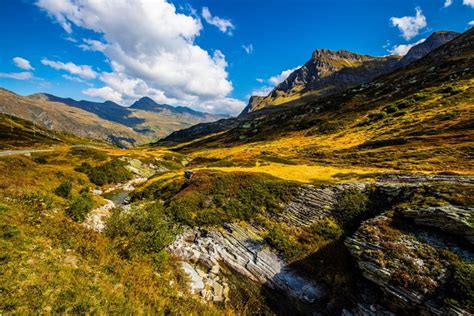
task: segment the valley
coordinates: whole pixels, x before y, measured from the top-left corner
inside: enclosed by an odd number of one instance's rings
[[[474,313],[474,32],[473,28],[463,33],[437,32],[403,57],[373,57],[346,52],[315,51],[310,62],[294,72],[266,97],[252,98],[240,116],[232,118],[198,112],[185,108],[160,105],[145,96],[127,109],[108,104],[64,99],[44,94],[22,97],[2,89],[0,96],[0,306],[0,314],[142,314],[199,315],[469,315]],[[46,113],[40,125],[31,121],[36,112]]]

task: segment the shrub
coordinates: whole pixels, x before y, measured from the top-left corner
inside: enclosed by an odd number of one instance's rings
[[[80,222],[84,221],[87,215],[93,208],[93,201],[91,196],[88,192],[84,192],[72,200],[69,206],[66,210],[66,214],[70,217],[75,221]]]
[[[285,233],[282,229],[277,226],[274,226],[269,229],[268,233],[264,238],[267,243],[274,248],[284,255],[288,259],[292,258],[298,255],[299,247],[292,242],[291,241],[287,233]]]
[[[163,208],[160,203],[155,203],[144,208],[137,209],[133,209],[129,211],[124,211],[121,209],[115,209],[107,221],[105,232],[106,235],[113,240],[114,246],[122,257],[129,258],[137,256],[150,255],[159,264],[167,258],[164,249],[173,241],[174,237],[172,225],[165,220]]]
[[[8,206],[5,205],[0,203],[0,213],[5,212],[7,212],[9,210]]]
[[[33,160],[35,163],[42,164],[47,164],[48,162],[46,158],[47,157],[41,156],[36,156],[38,157],[34,157]]]
[[[329,217],[326,217],[316,222],[310,226],[310,231],[312,234],[316,234],[324,238],[325,239],[336,239],[338,238],[342,235],[343,231],[339,225],[333,219]]]
[[[448,287],[450,294],[449,296],[456,301],[459,305],[469,309],[474,309],[474,264],[468,262],[464,262],[460,260],[455,260],[451,267],[451,273],[452,275]]]
[[[333,214],[336,220],[340,225],[345,226],[350,226],[356,222],[364,213],[367,209],[368,199],[366,195],[359,190],[355,188],[350,188],[341,192],[337,199]]]
[[[90,181],[95,184],[101,186],[107,184],[113,183],[117,183],[131,179],[132,175],[130,171],[125,168],[126,163],[117,159],[114,159],[99,166],[93,167],[89,163],[85,162],[75,169],[76,171],[84,173],[88,176]]]
[[[72,183],[69,181],[67,180],[63,182],[54,190],[54,193],[58,196],[69,199],[71,197],[72,187]]]

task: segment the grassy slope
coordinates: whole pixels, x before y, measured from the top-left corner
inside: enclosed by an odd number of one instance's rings
[[[380,78],[369,84],[329,98],[318,99],[306,105],[257,115],[252,119],[240,123],[238,127],[191,142],[175,146],[174,149],[200,159],[221,159],[231,166],[248,166],[259,169],[258,164],[263,165],[277,161],[287,164],[302,165],[301,180],[308,181],[307,170],[313,168],[316,175],[322,167],[341,168],[343,172],[354,172],[398,170],[425,172],[436,172],[449,171],[472,174],[474,169],[472,162],[473,140],[473,125],[474,75],[473,71],[474,49],[472,45],[474,31],[470,31],[444,48],[442,47],[413,65]],[[284,167],[294,172],[296,167]]]
[[[69,218],[64,211],[71,201],[54,195],[54,189],[65,180],[72,182],[72,197],[78,196],[81,189],[94,186],[85,175],[73,169],[84,161],[95,165],[100,164],[105,157],[122,157],[139,158],[145,161],[166,155],[167,151],[153,150],[126,151],[110,148],[78,150],[64,145],[53,152],[32,154],[32,158],[18,155],[0,158],[0,244],[0,313],[93,313],[144,314],[168,311],[175,314],[214,314],[218,311],[211,306],[206,306],[187,295],[179,294],[185,291],[184,280],[172,257],[157,260],[148,255],[123,257],[118,250],[117,245],[105,235],[91,231]],[[94,203],[96,207],[104,203],[100,197],[94,197]]]

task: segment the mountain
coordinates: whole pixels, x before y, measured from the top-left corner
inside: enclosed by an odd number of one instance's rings
[[[0,95],[0,112],[31,120],[36,119],[37,123],[54,130],[73,133],[85,137],[104,140],[122,146],[127,146],[154,141],[174,131],[189,127],[198,123],[215,121],[228,116],[200,112],[181,106],[176,107],[168,105],[158,104],[150,98],[145,97],[137,101],[129,107],[125,107],[110,101],[103,102],[79,101],[69,98],[63,98],[44,93],[33,94],[27,97],[21,97],[2,88]],[[42,112],[46,113],[38,116]]]
[[[96,114],[67,104],[62,102],[50,101],[37,95],[33,97],[23,97],[4,89],[0,89],[0,112],[6,114],[15,116],[30,121],[54,131],[65,132],[73,134],[82,137],[102,140],[122,146],[129,146],[137,142],[144,142],[147,140],[146,136],[141,134],[129,127],[113,121],[102,118]]]
[[[268,96],[251,96],[248,105],[237,118],[224,119],[217,122],[206,123],[193,126],[187,129],[176,131],[158,142],[169,145],[175,143],[188,142],[195,139],[234,128],[243,122],[261,117],[269,116],[273,113],[285,110],[291,106],[297,107],[314,103],[316,99],[345,91],[359,80],[363,83],[369,82],[371,77],[377,77],[381,75],[380,71],[389,73],[406,66],[411,61],[415,61],[425,56],[427,51],[434,50],[444,43],[459,36],[457,32],[440,31],[432,34],[426,41],[411,48],[407,54],[402,58],[394,56],[384,57],[373,57],[355,54],[345,51],[335,52],[328,50],[318,50],[313,54],[313,58],[304,66],[290,74],[288,78],[274,89]],[[317,75],[319,70],[313,70],[313,76],[307,75],[310,69],[316,69],[316,67],[326,74],[326,77]],[[348,67],[357,63],[365,63],[364,67]],[[308,91],[311,87],[318,87],[323,90]],[[319,58],[323,58],[325,62],[318,62]],[[301,91],[295,94],[290,91]],[[281,106],[271,106],[277,104]],[[368,67],[370,63],[372,68]]]
[[[316,50],[309,61],[289,75],[283,82],[278,85],[265,97],[252,97],[247,107],[243,110],[242,114],[277,105],[286,104],[300,105],[307,98],[313,98],[317,96],[327,96],[370,81],[381,75],[391,72],[421,58],[428,53],[456,37],[460,34],[455,32],[440,31],[434,33],[423,42],[411,48],[407,54],[402,58],[395,56],[375,57],[353,53],[345,50],[335,51],[320,49]]]
[[[0,150],[4,151],[10,149],[17,150],[21,148],[37,148],[54,145],[69,144],[84,144],[88,141],[73,135],[59,132],[55,132],[46,128],[37,125],[30,121],[24,120],[20,118],[4,114],[0,114]]]

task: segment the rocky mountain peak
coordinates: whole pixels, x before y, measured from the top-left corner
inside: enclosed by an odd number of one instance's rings
[[[412,47],[404,57],[400,61],[400,66],[402,67],[407,65],[414,61],[418,60],[426,55],[430,52],[436,49],[442,45],[460,35],[460,33],[448,31],[439,31],[433,33],[423,42]]]

